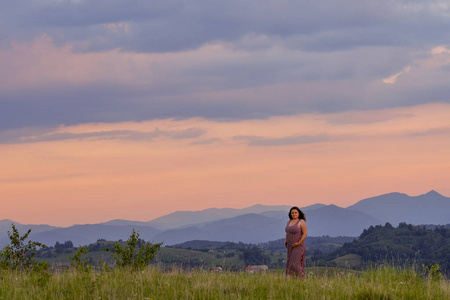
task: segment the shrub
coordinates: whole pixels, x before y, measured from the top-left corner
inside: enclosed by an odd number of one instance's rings
[[[90,259],[86,259],[84,262],[81,258],[82,254],[87,254],[89,250],[85,247],[84,246],[80,246],[73,256],[68,256],[69,260],[70,258],[72,262],[71,264],[77,271],[86,272],[90,271],[92,267],[90,263]]]
[[[146,268],[156,254],[162,243],[153,244],[139,239],[139,234],[133,229],[132,233],[127,241],[127,247],[121,247],[119,243],[115,243],[112,255],[116,261],[116,266],[123,268],[132,268],[136,270],[142,270]]]
[[[423,269],[427,274],[429,279],[433,281],[438,281],[442,279],[443,279],[443,275],[440,272],[440,265],[436,263],[435,264],[427,266],[426,267],[423,263],[422,265]]]
[[[45,269],[49,267],[44,264],[40,264],[36,261],[34,261],[34,257],[37,253],[36,247],[46,248],[46,245],[38,242],[28,241],[26,244],[25,241],[28,237],[31,231],[31,228],[21,237],[19,233],[14,224],[12,224],[12,233],[8,232],[8,236],[11,242],[11,244],[4,247],[0,252],[0,266],[3,268],[15,270],[28,270]]]

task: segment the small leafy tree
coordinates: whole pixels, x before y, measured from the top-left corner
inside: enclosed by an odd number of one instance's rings
[[[54,249],[55,247],[55,252],[60,253],[62,253],[65,249],[72,248],[73,248],[73,242],[71,241],[66,241],[63,243],[59,243],[58,240],[55,244]]]
[[[11,244],[4,247],[0,252],[0,266],[4,268],[16,270],[34,270],[39,269],[40,264],[36,261],[32,260],[37,253],[36,247],[46,248],[46,245],[38,242],[34,242],[29,240],[27,243],[25,241],[28,237],[31,231],[31,228],[21,237],[19,233],[14,224],[12,224],[12,233],[8,232],[8,236],[11,242]]]
[[[429,279],[433,281],[438,281],[442,279],[443,279],[443,275],[440,272],[440,265],[436,263],[435,264],[427,266],[423,264],[422,265],[423,269],[427,274]]]
[[[248,265],[254,265],[269,264],[271,260],[270,261],[270,257],[265,254],[264,251],[259,248],[255,246],[251,248],[246,248],[241,251],[243,251],[242,258],[243,259],[245,264]]]
[[[113,250],[112,255],[116,261],[116,266],[123,268],[132,268],[136,270],[142,270],[146,268],[156,254],[162,243],[153,244],[139,239],[139,234],[133,229],[132,233],[127,241],[127,247],[121,247],[119,243],[116,242]]]
[[[85,272],[89,272],[92,268],[92,266],[89,259],[87,259],[83,261],[81,257],[83,254],[87,254],[89,250],[88,248],[84,246],[80,246],[73,256],[68,256],[68,258],[72,261],[71,265],[75,270]]]

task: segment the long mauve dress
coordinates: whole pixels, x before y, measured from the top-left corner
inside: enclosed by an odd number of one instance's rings
[[[304,242],[296,248],[292,248],[293,243],[298,243],[302,236],[302,229],[298,225],[299,219],[294,225],[289,225],[290,221],[289,220],[285,229],[286,233],[287,251],[286,275],[297,276],[303,278],[305,277],[305,273],[304,269],[305,265],[305,247]]]

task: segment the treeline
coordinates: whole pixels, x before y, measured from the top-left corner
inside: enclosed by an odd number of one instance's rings
[[[115,241],[107,241],[104,239],[98,239],[97,242],[88,245],[76,247],[74,246],[72,241],[65,241],[64,243],[57,241],[54,246],[50,246],[43,248],[37,249],[35,257],[38,258],[45,258],[47,259],[57,257],[62,253],[67,254],[71,254],[79,250],[80,247],[84,247],[88,252],[94,252],[101,251],[112,252],[114,249]],[[144,239],[138,238],[136,242],[137,249],[148,243]],[[124,244],[126,243],[119,239],[118,244]],[[91,260],[95,265],[95,262],[91,256]]]
[[[201,251],[207,251],[212,248],[220,250],[239,250],[256,247],[270,251],[286,251],[284,244],[285,239],[283,238],[277,240],[255,244],[250,244],[239,242],[240,243],[230,242],[225,242],[201,240],[194,240],[170,246],[174,248],[178,248]],[[341,247],[345,243],[353,241],[356,237],[343,236],[333,237],[328,236],[314,237],[309,237],[304,241],[307,248],[307,255],[319,254],[331,252]]]
[[[334,237],[326,236],[316,237],[312,237],[308,236],[305,240],[305,245],[307,248],[307,255],[327,253],[335,250],[342,246],[345,243],[353,241],[357,237],[342,236]],[[267,250],[276,251],[285,251],[285,245],[284,247],[285,238],[258,244],[262,248]]]
[[[340,248],[330,253],[312,256],[312,260],[316,262],[324,260],[330,264],[335,259],[342,256],[350,254],[356,254],[360,256],[364,265],[388,263],[396,265],[408,265],[417,266],[421,268],[422,264],[426,266],[438,263],[444,272],[450,273],[450,229],[443,226],[435,226],[434,229],[427,229],[427,226],[415,226],[401,222],[397,228],[393,227],[389,222],[384,225],[373,226],[364,230],[360,237],[351,242],[345,244]]]
[[[66,241],[63,243],[59,243],[58,240],[55,244],[54,248],[57,253],[61,253],[66,249],[70,249],[74,247],[73,244],[73,242],[69,240],[70,241]]]
[[[236,257],[241,261],[243,265],[268,265],[270,269],[285,268],[285,257],[280,257],[280,253],[285,256],[286,250],[284,244],[285,238],[276,240],[257,244],[250,244],[239,242],[226,242],[202,240],[193,240],[171,246],[165,248],[174,248],[199,251],[202,252],[214,252],[217,257],[224,258]],[[336,237],[323,236],[321,237],[308,237],[305,241],[307,248],[307,256],[316,255],[331,252],[341,247],[344,243],[352,241],[357,237],[340,236]],[[189,267],[196,267],[201,266],[202,262],[194,258],[187,261],[177,261],[178,264],[189,265]],[[308,257],[307,265],[311,265],[311,261]]]
[[[239,243],[231,242],[210,241],[206,240],[193,240],[171,246],[165,246],[168,247],[193,250],[203,251],[214,248],[215,249],[225,250],[234,249],[240,249],[257,246],[253,244],[248,244],[240,242]]]

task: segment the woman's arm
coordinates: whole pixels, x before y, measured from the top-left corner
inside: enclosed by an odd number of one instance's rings
[[[303,243],[307,236],[307,226],[305,221],[304,220],[300,220],[299,224],[299,228],[300,226],[302,230],[302,236],[298,243],[293,244],[294,248],[301,245]]]

